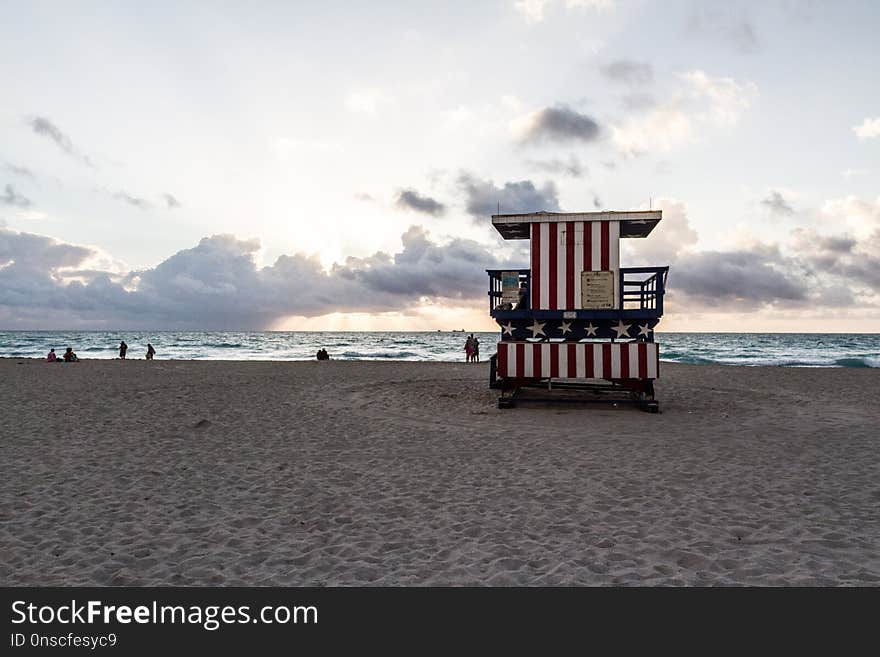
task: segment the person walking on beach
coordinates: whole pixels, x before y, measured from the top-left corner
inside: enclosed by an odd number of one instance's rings
[[[466,362],[471,362],[473,350],[473,346],[472,337],[468,336],[466,340],[465,347],[466,358]]]
[[[152,345],[148,342],[147,348],[146,359],[149,360],[153,360],[153,357],[156,352]]]
[[[127,347],[128,349],[127,344],[123,341],[121,341],[119,348],[119,358],[121,359],[125,359],[126,357]]]

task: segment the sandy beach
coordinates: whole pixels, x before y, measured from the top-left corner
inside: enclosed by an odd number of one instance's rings
[[[488,365],[385,362],[294,362],[89,361],[60,365],[20,359],[0,359],[2,477],[0,481],[0,584],[11,585],[878,585],[880,576],[880,370],[663,365],[657,391],[663,413],[653,416],[630,407],[525,405],[505,411],[495,408],[497,393],[487,388]]]

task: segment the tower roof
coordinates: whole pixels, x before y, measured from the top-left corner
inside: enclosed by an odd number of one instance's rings
[[[530,227],[531,223],[561,223],[573,221],[615,221],[620,222],[620,238],[642,238],[647,236],[662,218],[662,210],[650,210],[648,211],[613,211],[568,213],[543,211],[521,214],[502,214],[492,215],[492,223],[504,239],[529,239],[531,234]]]

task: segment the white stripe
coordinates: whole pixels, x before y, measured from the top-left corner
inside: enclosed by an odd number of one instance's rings
[[[549,223],[539,223],[540,239],[540,252],[539,256],[540,278],[540,284],[538,306],[539,309],[547,309],[549,304]]]
[[[551,373],[550,363],[551,359],[550,344],[542,343],[541,348],[541,370],[540,375],[543,377],[549,377]]]
[[[618,344],[609,345],[611,349],[611,378],[619,378],[621,374],[621,350],[624,345]]]
[[[603,352],[609,345],[606,344],[596,343],[593,350],[594,370],[594,378],[604,378],[605,375],[603,371]]]
[[[516,347],[515,343],[509,343],[508,346],[508,376],[512,378],[516,376]]]
[[[595,221],[590,224],[592,233],[591,252],[591,271],[597,271],[601,270],[601,221]]]
[[[575,243],[574,266],[574,307],[577,309],[582,308],[581,273],[584,268],[583,260],[584,222],[577,222],[575,225]]]
[[[534,376],[533,367],[533,350],[537,345],[526,343],[524,350],[524,377],[530,377]]]
[[[584,344],[576,344],[576,378],[586,378],[585,355],[586,349]]]
[[[647,378],[657,378],[658,373],[657,370],[657,347],[656,343],[647,343]]]
[[[629,378],[639,378],[638,359],[638,343],[631,343],[627,345],[629,353]]]
[[[568,362],[567,358],[568,350],[568,346],[565,342],[559,345],[558,352],[558,374],[560,378],[568,378]]]
[[[617,271],[619,267],[619,234],[620,226],[619,222],[609,222],[609,268],[612,270]]]
[[[567,246],[561,248],[557,245],[557,278],[556,305],[557,309],[567,309],[566,301],[567,283],[566,275],[567,271]],[[558,224],[557,231],[565,231],[567,228],[567,224]],[[565,235],[567,239],[574,236]]]
[[[619,278],[618,274],[619,266],[619,240],[620,222],[609,222],[609,268],[614,272],[613,283],[613,290],[614,308],[619,308],[618,297],[619,299]]]

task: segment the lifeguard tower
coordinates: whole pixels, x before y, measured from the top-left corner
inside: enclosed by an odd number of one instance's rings
[[[501,338],[491,362],[490,387],[501,390],[498,407],[508,407],[525,396],[524,390],[539,388],[583,391],[594,394],[577,396],[580,401],[632,402],[653,413],[660,409],[654,397],[654,380],[659,377],[659,346],[654,340],[654,329],[663,313],[663,301],[668,267],[621,267],[619,243],[622,238],[646,238],[663,216],[661,210],[612,212],[502,214],[492,215],[492,223],[504,239],[530,239],[530,269],[488,270],[490,314],[501,327]],[[557,398],[572,399],[569,393]]]

